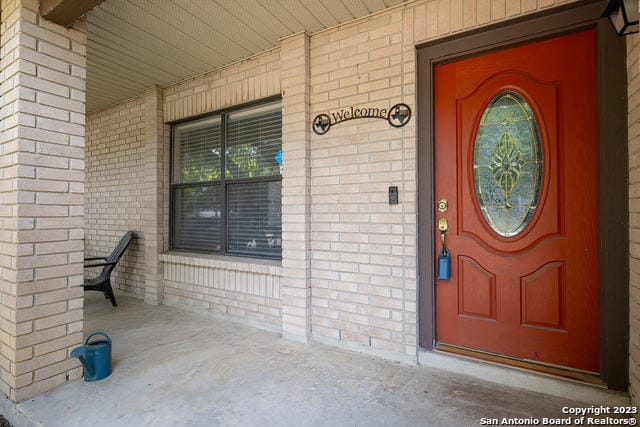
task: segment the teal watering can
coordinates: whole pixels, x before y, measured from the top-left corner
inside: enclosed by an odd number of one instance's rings
[[[95,332],[88,336],[85,341],[85,345],[74,348],[71,353],[71,357],[79,359],[83,366],[84,370],[84,380],[87,382],[92,382],[104,379],[111,374],[111,339],[105,332]],[[90,342],[91,337],[102,335],[105,338],[96,340]]]

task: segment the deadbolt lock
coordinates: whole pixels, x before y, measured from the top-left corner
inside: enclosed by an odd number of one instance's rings
[[[448,201],[445,199],[440,199],[437,203],[437,208],[439,212],[446,212],[448,208]]]

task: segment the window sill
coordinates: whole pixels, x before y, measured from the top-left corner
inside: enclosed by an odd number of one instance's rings
[[[160,261],[169,263],[222,269],[227,270],[282,276],[282,264],[280,260],[276,260],[249,258],[187,252],[171,251],[160,254]]]

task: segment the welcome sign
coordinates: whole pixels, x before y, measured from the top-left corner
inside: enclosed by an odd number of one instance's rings
[[[324,113],[318,115],[313,119],[312,126],[314,132],[319,135],[323,135],[327,133],[331,127],[340,123],[356,119],[365,119],[370,118],[387,120],[392,127],[403,127],[408,123],[411,117],[411,109],[406,103],[397,103],[389,109],[384,108],[368,107],[359,108],[354,106],[336,111],[328,114]]]

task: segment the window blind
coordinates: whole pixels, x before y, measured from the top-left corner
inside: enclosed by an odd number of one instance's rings
[[[221,148],[221,122],[220,117],[214,117],[178,125],[174,129],[173,183],[203,182],[221,179],[221,162],[220,158]]]
[[[229,184],[227,188],[228,249],[230,253],[271,257],[280,256],[281,252],[282,233],[281,214],[281,182],[277,181],[267,182],[246,183],[238,184]]]
[[[219,185],[210,185],[206,186],[175,187],[173,191],[173,246],[177,249],[186,249],[210,251],[220,251],[221,247],[221,201]]]
[[[226,127],[226,178],[235,179],[275,176],[280,174],[279,165],[275,158],[276,154],[282,145],[281,136],[282,121],[280,103],[278,102],[235,112],[228,115]]]

